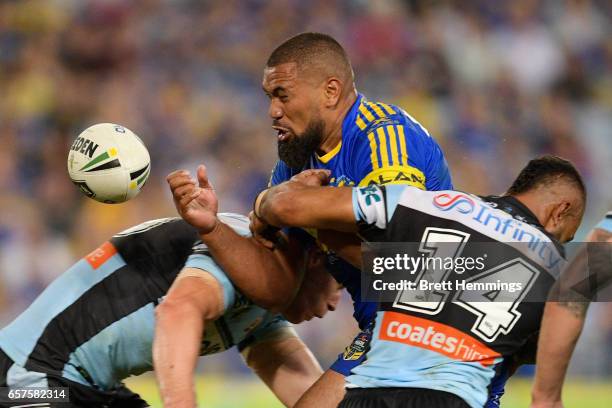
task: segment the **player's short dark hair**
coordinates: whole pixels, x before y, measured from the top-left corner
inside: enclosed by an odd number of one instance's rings
[[[574,185],[581,191],[584,200],[586,197],[586,188],[580,174],[573,164],[569,161],[560,157],[552,155],[544,155],[531,160],[521,171],[506,193],[513,195],[517,195],[534,189],[543,185],[551,184],[560,179]]]
[[[315,32],[305,32],[290,38],[281,44],[272,52],[267,61],[267,66],[270,67],[285,63],[294,62],[298,64],[298,69],[309,67],[315,65],[324,65],[329,69],[335,68],[338,74],[352,78],[352,68],[346,52],[339,42],[329,35]]]

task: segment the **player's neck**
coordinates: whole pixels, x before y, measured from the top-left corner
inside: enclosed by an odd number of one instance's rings
[[[549,207],[545,201],[542,196],[538,196],[530,192],[519,194],[511,195],[528,209],[529,209],[536,218],[540,224],[544,226],[548,218],[549,214]]]
[[[323,141],[320,145],[317,151],[318,155],[323,155],[336,148],[342,139],[342,127],[345,117],[357,98],[356,90],[353,90],[339,105],[330,126],[323,139]]]

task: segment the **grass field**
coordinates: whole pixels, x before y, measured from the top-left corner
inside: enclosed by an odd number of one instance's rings
[[[242,380],[216,376],[204,376],[197,379],[197,388],[199,399],[199,406],[214,408],[237,408],[241,407],[256,408],[274,408],[282,406],[268,389],[257,380],[247,377]],[[564,393],[565,407],[570,408],[608,408],[612,406],[612,379],[604,382],[597,382],[585,380],[569,382]],[[528,407],[531,384],[531,380],[521,379],[514,379],[509,382],[506,394],[502,399],[502,408],[523,408]],[[127,383],[130,388],[139,393],[154,407],[162,407],[153,376],[146,375],[130,379]]]

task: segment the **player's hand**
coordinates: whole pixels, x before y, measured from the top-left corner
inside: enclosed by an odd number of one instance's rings
[[[216,226],[218,221],[216,216],[218,209],[218,200],[212,185],[208,179],[205,166],[199,165],[197,171],[197,182],[193,179],[188,171],[182,170],[173,172],[167,176],[167,180],[173,195],[173,199],[178,212],[183,219],[198,229],[203,234],[211,232]]]
[[[299,173],[291,178],[290,181],[300,183],[309,186],[314,187],[327,185],[329,183],[331,172],[325,169],[309,169]]]
[[[253,237],[264,246],[269,249],[275,249],[275,243],[269,235],[272,227],[263,220],[255,215],[253,211],[251,211],[248,216],[249,216],[250,223],[249,227]]]

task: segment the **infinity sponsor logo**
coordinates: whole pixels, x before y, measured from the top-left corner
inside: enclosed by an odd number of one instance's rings
[[[380,339],[404,344],[429,350],[443,355],[453,360],[478,363],[486,367],[495,363],[495,359],[500,358],[501,355],[467,334],[450,326],[429,320],[395,312],[385,312],[380,333]]]
[[[559,274],[564,263],[564,259],[550,239],[537,229],[526,223],[517,216],[514,217],[506,212],[491,207],[489,203],[481,202],[477,203],[470,197],[461,193],[456,194],[442,193],[433,197],[433,205],[443,211],[453,210],[470,217],[470,219],[501,235],[498,239],[503,242],[522,242],[526,244],[528,250],[541,260],[541,264],[555,274]]]
[[[464,194],[460,194],[452,195],[447,193],[444,193],[434,196],[433,202],[435,206],[439,209],[443,211],[448,211],[453,209],[456,207],[457,211],[463,214],[469,214],[473,212],[475,208],[475,202],[468,196]]]

